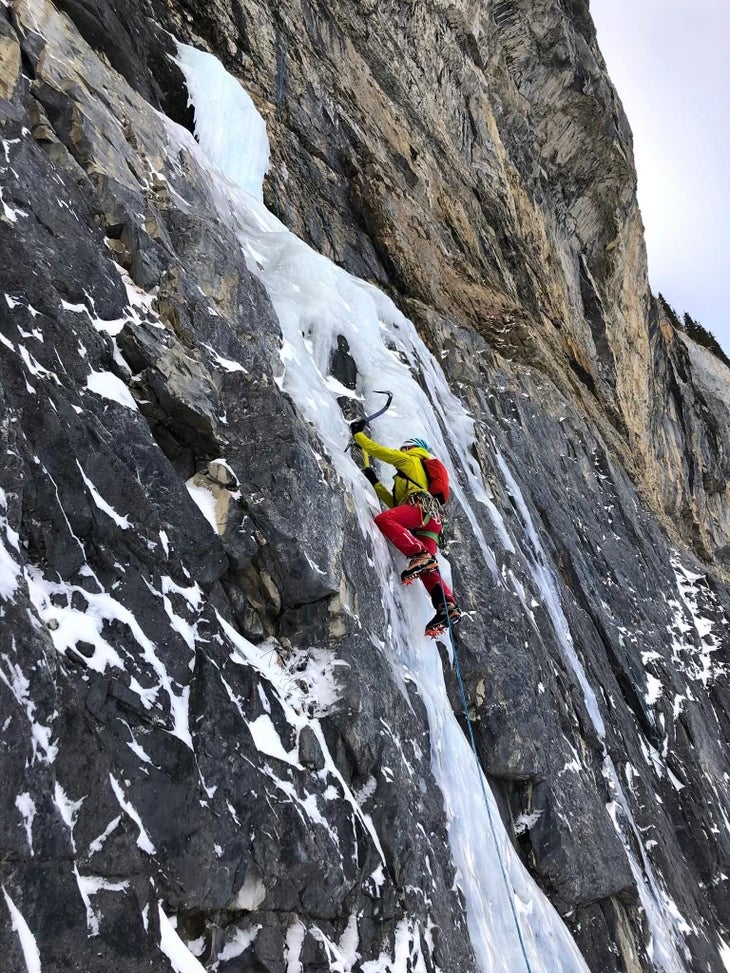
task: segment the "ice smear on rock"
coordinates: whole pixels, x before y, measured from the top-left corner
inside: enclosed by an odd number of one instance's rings
[[[449,389],[442,372],[409,322],[379,290],[350,276],[296,238],[260,204],[260,186],[253,195],[219,176],[230,157],[260,157],[264,146],[251,143],[250,132],[239,142],[230,123],[220,127],[207,108],[217,98],[217,112],[228,120],[236,111],[236,99],[220,81],[220,68],[210,59],[195,58],[181,45],[181,53],[196,114],[196,133],[207,158],[220,217],[236,232],[251,271],[262,280],[277,311],[283,335],[281,385],[316,430],[355,505],[362,530],[370,535],[378,572],[383,579],[383,603],[392,623],[392,640],[385,648],[398,684],[415,681],[427,707],[431,732],[433,770],[444,795],[453,855],[466,901],[471,938],[483,972],[523,969],[524,963],[512,911],[519,909],[533,973],[586,971],[586,966],[560,918],[523,867],[508,838],[488,788],[499,848],[515,893],[513,902],[500,876],[498,851],[491,834],[476,763],[449,703],[437,654],[421,633],[432,607],[425,601],[391,592],[388,580],[394,568],[390,552],[371,520],[375,504],[358,470],[344,450],[350,436],[328,374],[331,354],[340,336],[345,338],[358,367],[358,392],[367,410],[377,405],[369,390],[386,387],[395,393],[395,407],[379,421],[378,439],[395,444],[410,436],[423,436],[443,458],[449,455],[441,430],[448,427],[450,440],[474,495],[485,505],[505,546],[513,547],[497,511],[492,507],[470,452],[474,424]],[[368,963],[362,968],[401,970],[407,962],[423,965],[419,931],[407,922],[394,946],[394,956]],[[454,491],[474,529],[490,572],[496,574],[496,561],[457,482]],[[287,969],[299,969],[299,926],[289,927]],[[222,623],[239,653],[261,667],[262,657],[253,658],[256,649]],[[187,133],[169,124],[172,158],[178,146],[195,152]],[[413,376],[425,373],[434,398],[432,402]],[[406,424],[401,416],[418,417]]]
[[[195,114],[195,134],[201,143],[211,147],[210,157],[224,174],[236,184],[261,200],[263,178],[269,166],[269,147],[265,124],[247,93],[213,55],[181,43],[178,47],[178,63],[185,77]]]
[[[516,480],[503,458],[498,456],[500,467],[520,515],[529,547],[526,557],[561,648],[583,691],[585,704],[597,735],[604,745],[603,773],[614,799],[608,805],[609,814],[624,848],[651,931],[654,956],[664,973],[683,973],[686,969],[682,956],[688,953],[683,937],[690,929],[672,900],[655,875],[611,757],[605,747],[605,724],[585,669],[576,651],[569,625],[560,601],[557,580]],[[641,851],[641,863],[637,859],[632,848],[632,840]]]
[[[0,530],[0,598],[7,601],[11,600],[17,589],[17,583],[20,572],[20,567],[8,551],[2,538],[3,532],[9,545],[18,551],[18,534],[10,528],[7,518],[1,511],[7,511],[7,497],[5,491],[0,488]]]

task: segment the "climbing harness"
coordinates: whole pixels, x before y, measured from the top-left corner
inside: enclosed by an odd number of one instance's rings
[[[440,545],[440,531],[434,531],[426,529],[426,525],[432,521],[443,530],[444,518],[443,508],[436,498],[430,494],[422,492],[409,495],[404,504],[420,508],[422,519],[421,527],[412,529],[411,532],[416,535],[429,537]]]
[[[420,507],[422,514],[422,527],[412,531],[415,535],[431,537],[441,548],[445,547],[448,520],[447,519],[445,509],[436,496],[421,490],[420,492],[412,494],[405,500],[405,504]],[[440,527],[440,532],[425,530],[425,524],[434,519]],[[419,485],[405,474],[399,472],[394,475],[405,479],[417,486]],[[393,494],[393,501],[396,505],[395,490],[394,483]]]
[[[442,506],[435,497],[430,494],[423,492],[419,492],[410,495],[405,502],[406,504],[420,507],[423,517],[424,524],[433,519],[440,523],[442,519],[443,513]]]
[[[454,668],[456,672],[464,714],[468,729],[470,743],[476,763],[483,798],[486,809],[491,832],[499,861],[502,875],[507,892],[520,946],[524,960],[527,973],[532,973],[532,968],[528,956],[516,908],[514,902],[514,891],[509,880],[500,850],[491,810],[485,787],[484,776],[479,760],[473,728],[468,708],[468,703],[451,620],[447,609],[446,614],[447,626],[453,654]],[[443,602],[446,606],[446,597],[442,580],[439,581]]]

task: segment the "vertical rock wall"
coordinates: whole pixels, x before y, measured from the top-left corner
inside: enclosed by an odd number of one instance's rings
[[[32,949],[19,933],[26,921],[45,971],[167,969],[177,934],[207,970],[246,971],[423,969],[467,972],[477,968],[448,840],[442,794],[434,781],[424,704],[412,687],[399,685],[381,650],[391,635],[369,542],[314,430],[279,387],[281,333],[269,297],[245,262],[191,141],[160,118],[193,126],[170,35],[212,47],[245,84],[268,121],[275,161],[265,189],[270,207],[319,251],[390,292],[436,350],[451,388],[476,421],[473,447],[490,503],[470,496],[475,522],[455,507],[449,556],[467,619],[458,640],[480,757],[520,856],[565,920],[593,971],[721,970],[720,937],[728,934],[728,589],[720,573],[727,546],[727,377],[681,343],[650,306],[627,123],[605,73],[585,4],[472,3],[115,5],[24,0],[0,11],[1,243],[0,347],[3,465],[0,476],[3,775],[3,952],[14,971],[33,967]],[[452,668],[442,659],[455,711],[460,705]],[[455,454],[449,460],[464,490],[467,475]],[[485,562],[480,535],[493,553],[495,572]]]
[[[498,352],[547,372],[597,422],[609,422],[605,435],[657,508],[683,530],[683,538],[711,556],[726,543],[724,517],[698,493],[695,473],[688,483],[655,447],[656,429],[664,417],[667,389],[656,381],[653,320],[629,126],[605,69],[586,2],[492,3],[430,1],[421,3],[268,5],[260,3],[181,5],[171,14],[177,31],[212,46],[251,91],[269,124],[274,161],[267,188],[269,202],[295,232],[351,271],[381,284],[422,325],[432,314],[473,327]],[[680,431],[684,461],[696,470],[725,461],[711,441],[709,456]],[[676,496],[685,512],[698,504],[707,512],[694,529],[685,530],[686,518],[676,516]]]

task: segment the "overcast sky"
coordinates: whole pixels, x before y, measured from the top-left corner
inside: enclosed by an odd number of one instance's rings
[[[730,0],[589,0],[603,56],[634,133],[634,148],[638,177],[638,196],[646,231],[651,290],[662,293],[680,316],[686,311],[716,336],[726,353],[730,354]]]

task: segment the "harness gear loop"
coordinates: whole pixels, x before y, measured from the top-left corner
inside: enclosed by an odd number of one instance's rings
[[[435,520],[440,525],[443,518],[443,509],[437,498],[426,491],[412,494],[405,500],[406,504],[419,507],[422,514],[422,528],[431,520]]]
[[[447,523],[444,508],[435,496],[424,491],[410,495],[405,501],[405,505],[418,506],[421,512],[422,520],[421,528],[412,530],[413,535],[429,537],[439,546],[443,546]],[[424,526],[432,520],[440,527],[439,531],[426,530]]]

